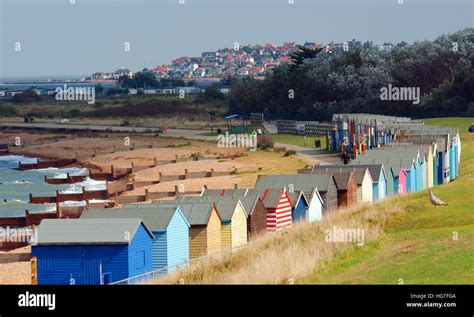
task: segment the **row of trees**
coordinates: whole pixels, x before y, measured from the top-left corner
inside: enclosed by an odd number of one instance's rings
[[[229,100],[232,111],[245,112],[264,112],[270,115],[288,118],[325,120],[330,118],[334,112],[366,112],[413,116],[428,110],[435,111],[474,111],[474,100],[473,96],[474,86],[474,29],[470,28],[451,35],[444,35],[433,41],[423,41],[387,52],[370,49],[355,49],[347,51],[336,49],[329,53],[321,49],[311,50],[303,47],[291,56],[292,63],[277,67],[274,72],[263,80],[256,80],[249,77],[232,79]],[[381,88],[390,86],[397,87],[412,87],[419,88],[421,95],[420,104],[414,104],[412,100],[389,101],[381,100]]]
[[[134,74],[133,73],[133,77],[123,76],[119,78],[118,83],[122,88],[158,88],[175,87],[180,86],[178,87],[192,86],[193,84],[192,82],[186,83],[183,79],[169,78],[157,79],[152,72],[148,71],[146,68],[141,71]]]

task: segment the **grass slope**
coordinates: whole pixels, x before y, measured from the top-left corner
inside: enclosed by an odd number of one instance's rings
[[[306,137],[306,145],[305,142],[305,136],[286,134],[271,134],[270,136],[275,143],[277,143],[293,145],[311,148],[315,148],[315,140],[318,139],[321,141],[321,147],[316,149],[318,149],[325,150],[326,146],[326,137]]]
[[[448,126],[458,128],[462,136],[462,155],[459,178],[447,185],[436,187],[432,191],[450,206],[437,209],[429,203],[427,191],[411,194],[403,198],[394,198],[391,203],[403,206],[406,212],[391,219],[384,230],[384,234],[378,239],[362,248],[351,247],[324,268],[299,281],[303,283],[345,283],[426,284],[474,283],[474,136],[466,133],[468,127],[474,118],[441,118],[424,120],[426,124]]]

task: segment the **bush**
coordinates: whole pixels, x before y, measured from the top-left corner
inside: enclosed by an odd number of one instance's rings
[[[68,112],[68,116],[73,117],[79,116],[81,113],[81,111],[77,109],[73,109],[69,111]]]
[[[291,155],[295,155],[296,153],[296,151],[294,150],[287,150],[284,155],[284,157],[291,156]]]
[[[266,135],[261,135],[257,137],[257,142],[258,148],[263,149],[274,148],[274,142],[270,136]]]
[[[11,106],[4,105],[0,105],[0,116],[7,117],[17,116],[18,114],[18,113],[17,109]]]
[[[274,151],[277,152],[285,152],[287,151],[286,147],[274,147]]]
[[[191,158],[196,159],[202,158],[203,156],[200,152],[196,152],[191,154]]]
[[[17,94],[15,95],[12,100],[16,103],[30,103],[36,101],[40,101],[42,100],[41,96],[37,94],[34,90],[26,90],[19,94]]]

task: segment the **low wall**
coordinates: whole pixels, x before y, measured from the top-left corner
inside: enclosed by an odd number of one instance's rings
[[[9,253],[7,254],[0,254],[0,263],[5,264],[5,263],[24,262],[29,262],[31,259],[31,253]],[[1,248],[1,241],[0,243],[0,250]]]
[[[19,162],[18,170],[22,170],[41,169],[55,167],[55,168],[59,168],[68,166],[77,162],[76,159],[60,159],[58,160],[51,160],[45,161],[37,160],[37,163],[33,163],[25,164]]]
[[[23,215],[23,217],[4,217],[0,218],[0,227],[10,227],[14,228],[21,227],[25,227],[26,225],[26,219]]]
[[[82,214],[83,210],[84,212],[85,207],[81,206],[69,206],[67,207],[60,207],[58,213],[58,218],[64,218],[62,219],[73,218],[79,218]]]
[[[116,198],[116,203],[123,204],[127,204],[131,203],[142,202],[146,201],[146,196],[144,195],[135,195],[133,196],[121,196]]]
[[[26,211],[25,220],[26,226],[36,225],[40,225],[41,220],[46,219],[53,219],[57,218],[58,214],[56,212],[36,213],[31,213],[28,211]]]

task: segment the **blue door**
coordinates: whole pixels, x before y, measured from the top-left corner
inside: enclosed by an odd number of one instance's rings
[[[100,255],[96,248],[90,247],[82,247],[83,265],[83,278],[81,284],[94,285],[100,285],[100,276],[101,272],[100,265],[102,261],[103,263],[102,272],[104,268],[105,261],[100,258]]]
[[[438,158],[438,180],[437,178],[438,184],[443,184],[443,157],[442,153],[439,153]]]

